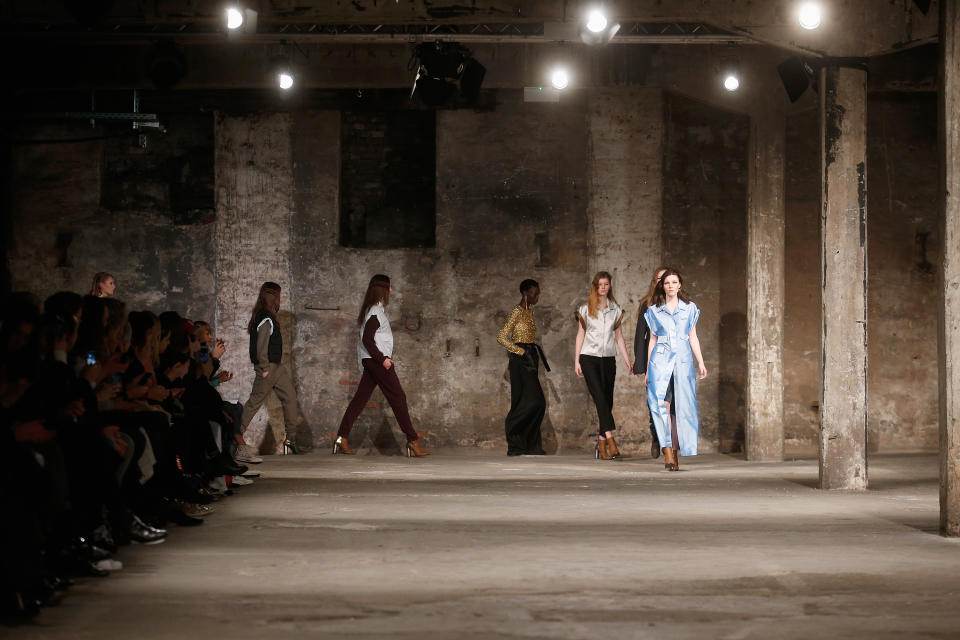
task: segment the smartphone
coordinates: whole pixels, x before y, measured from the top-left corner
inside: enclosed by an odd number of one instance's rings
[[[204,363],[206,362],[209,356],[209,350],[208,346],[206,342],[201,342],[200,347],[198,353],[198,358],[199,362]]]
[[[97,362],[96,352],[92,350],[87,352],[86,357],[86,365],[95,365]]]

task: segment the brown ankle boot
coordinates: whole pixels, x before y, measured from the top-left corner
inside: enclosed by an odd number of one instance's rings
[[[333,446],[332,453],[335,454],[339,453],[349,455],[355,455],[356,452],[350,448],[348,441],[346,437],[339,437],[334,441]]]
[[[675,450],[671,447],[666,447],[661,450],[664,455],[664,459],[665,469],[669,471],[673,471],[677,470],[678,466]]]
[[[608,453],[612,459],[618,459],[621,455],[616,442],[613,436],[608,436],[606,440],[607,444]]]
[[[603,460],[611,460],[612,458],[609,453],[608,448],[608,440],[598,438],[596,447],[595,452],[595,458]]]
[[[674,455],[675,459],[674,466],[674,471],[678,471],[680,470],[680,466],[679,462],[680,458],[679,450],[678,449],[674,449]]]
[[[430,453],[424,450],[420,447],[419,440],[414,440],[407,443],[406,449],[406,453],[407,457],[421,457],[430,455]]]

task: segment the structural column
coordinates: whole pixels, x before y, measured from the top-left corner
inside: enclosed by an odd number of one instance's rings
[[[289,323],[288,309],[292,309],[289,260],[291,239],[290,226],[293,194],[290,119],[287,114],[265,114],[236,117],[218,113],[216,120],[215,137],[216,225],[214,230],[216,254],[216,333],[230,346],[221,361],[222,368],[235,372],[236,378],[223,393],[225,400],[244,402],[249,395],[254,375],[248,351],[249,339],[247,324],[261,284],[265,281],[276,281],[283,289],[280,324]],[[276,433],[273,441],[282,443],[283,422],[271,393],[266,412],[261,410],[247,433],[247,441],[258,448],[265,435],[269,410],[271,425]],[[293,342],[292,327],[283,325],[285,353]]]
[[[747,397],[745,439],[747,460],[780,462],[783,458],[784,437],[783,422],[783,360],[782,356],[784,309],[784,176],[785,124],[783,114],[771,107],[751,116],[748,200],[747,313]]]
[[[960,114],[960,10],[960,0],[941,0],[941,19],[940,40],[941,54],[940,113],[941,187],[943,195],[942,235],[942,312],[939,317],[940,461],[940,486],[941,534],[949,536],[960,536],[960,422],[960,366],[955,366],[960,360]]]
[[[661,261],[663,135],[663,98],[661,89],[635,87],[600,89],[591,92],[588,104],[588,117],[590,182],[587,212],[589,225],[590,273],[584,273],[585,284],[599,269],[611,272],[616,299],[625,309],[626,319],[623,328],[628,344],[632,345],[640,299],[646,294],[652,273]],[[625,380],[628,373],[618,361],[618,371],[622,377],[616,388],[614,416],[627,451],[635,454],[649,439],[645,393]]]
[[[821,70],[821,156],[822,178],[821,210],[821,357],[820,432],[820,489],[865,489],[867,485],[867,285],[866,92],[867,74],[863,69],[828,67]]]

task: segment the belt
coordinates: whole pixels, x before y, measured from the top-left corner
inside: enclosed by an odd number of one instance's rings
[[[529,348],[534,348],[538,353],[544,365],[546,371],[550,372],[551,370],[544,352],[541,346],[537,343],[516,343],[517,345],[522,347],[526,349]]]

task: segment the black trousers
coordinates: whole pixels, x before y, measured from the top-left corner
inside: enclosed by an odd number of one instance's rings
[[[539,355],[536,348],[528,346],[524,355],[510,353],[508,366],[511,384],[511,408],[505,420],[505,430],[509,455],[521,455],[525,454],[540,455],[544,453],[540,428],[546,409],[545,397],[539,382]]]
[[[612,411],[614,400],[614,388],[616,372],[616,357],[600,357],[581,354],[579,358],[581,369],[585,379],[587,387],[596,407],[599,420],[599,434],[603,435],[606,431],[612,431],[616,429]]]

